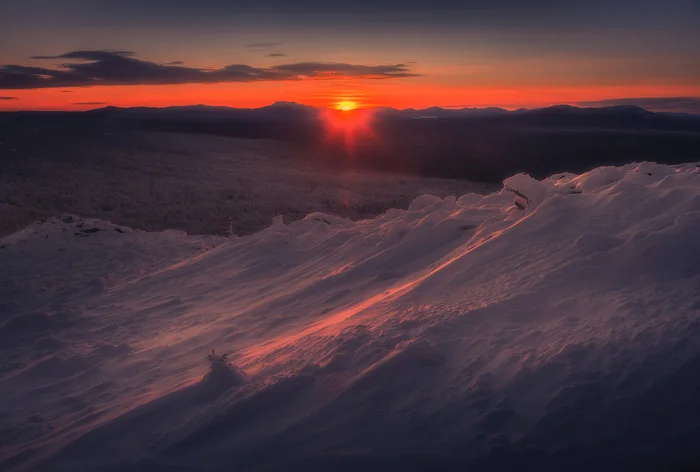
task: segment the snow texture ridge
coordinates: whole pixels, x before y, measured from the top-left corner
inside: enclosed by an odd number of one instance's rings
[[[197,237],[178,232],[149,233],[71,216],[41,222],[0,240],[0,466],[4,470],[356,470],[375,466],[387,470],[443,470],[467,467],[471,470],[648,470],[698,460],[700,376],[700,174],[696,165],[665,166],[647,163],[595,169],[582,175],[558,174],[540,182],[522,174],[507,179],[500,193],[444,198],[422,195],[406,210],[390,210],[372,220],[352,221],[317,212],[286,226],[279,217],[267,230],[241,238]]]

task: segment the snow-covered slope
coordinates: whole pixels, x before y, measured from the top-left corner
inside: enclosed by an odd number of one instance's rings
[[[629,470],[681,464],[699,458],[694,446],[700,438],[700,210],[700,176],[696,165],[668,167],[644,162],[617,168],[600,168],[579,176],[564,173],[539,182],[521,174],[508,179],[501,193],[442,199],[426,195],[415,200],[408,211],[392,210],[375,219],[354,222],[318,213],[286,226],[278,218],[267,230],[245,238],[190,237],[178,232],[148,233],[77,218],[52,219],[0,240],[0,466],[5,470],[244,470],[438,470],[468,467],[472,470]]]

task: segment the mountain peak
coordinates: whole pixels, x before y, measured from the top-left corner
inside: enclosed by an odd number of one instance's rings
[[[305,109],[316,108],[311,106],[302,104],[292,101],[276,101],[270,105],[260,108],[292,108]]]

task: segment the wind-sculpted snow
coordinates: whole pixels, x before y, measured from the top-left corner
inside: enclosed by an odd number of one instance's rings
[[[1,241],[0,412],[0,454],[3,470],[456,470],[664,470],[698,463],[700,370],[700,176],[696,164],[670,167],[644,163],[594,170],[583,175],[559,174],[539,182],[521,174],[506,180],[502,191],[486,196],[471,194],[458,198],[418,197],[407,211],[391,210],[375,219],[355,222],[317,213],[285,226],[279,218],[267,230],[242,238],[190,237],[178,232],[144,233],[98,221],[69,218],[38,223]]]

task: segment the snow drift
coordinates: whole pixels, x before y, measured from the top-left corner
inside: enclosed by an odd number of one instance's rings
[[[696,164],[671,167],[646,163],[594,170],[583,175],[559,174],[539,182],[521,174],[506,180],[503,191],[486,196],[470,194],[458,198],[418,197],[407,211],[391,210],[374,219],[355,222],[317,213],[286,226],[278,218],[268,229],[244,238],[192,237],[180,232],[149,233],[76,217],[47,220],[0,240],[0,465],[3,470],[426,470],[591,470],[637,470],[694,464],[700,432],[700,263],[700,176]],[[229,357],[211,360],[211,348]]]

